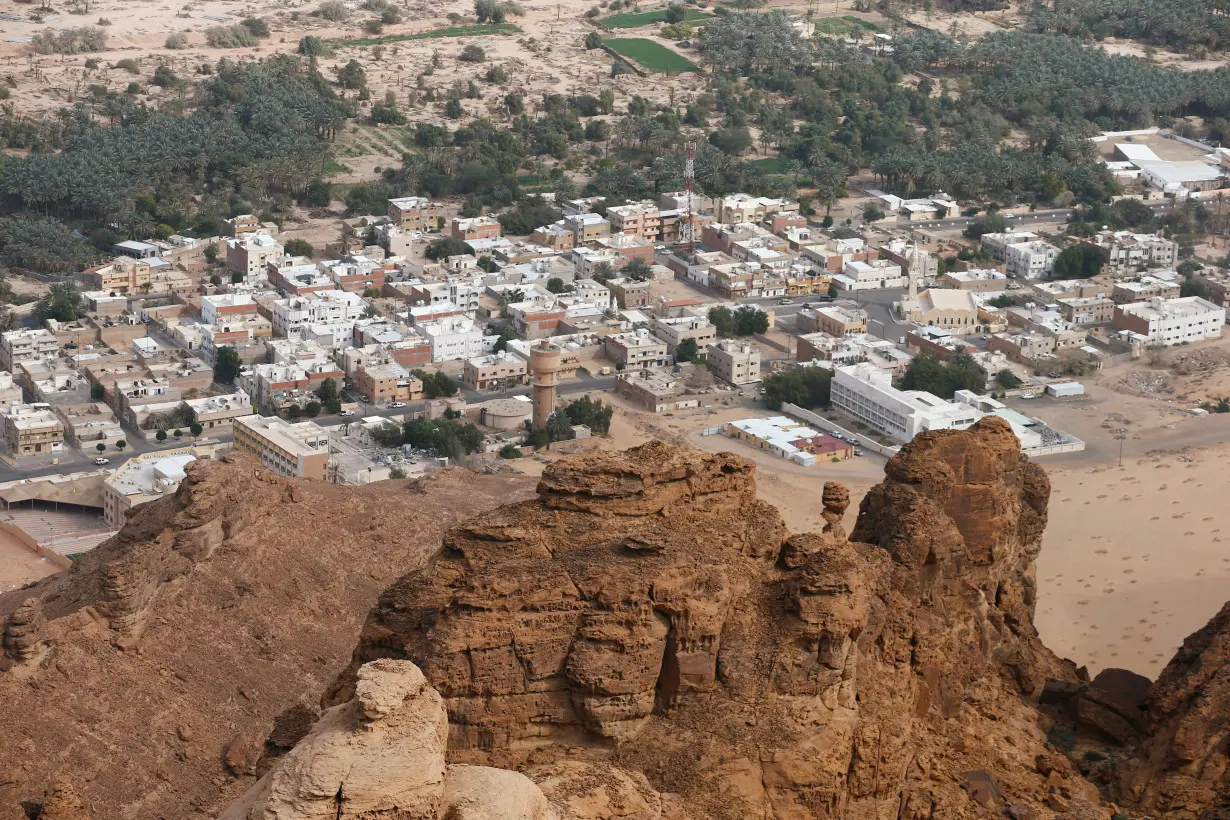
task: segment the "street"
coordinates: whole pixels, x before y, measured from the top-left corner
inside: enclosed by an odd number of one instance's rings
[[[1075,210],[1069,209],[1057,209],[1041,210],[1018,215],[1008,214],[1003,215],[1005,220],[1013,225],[1025,225],[1038,222],[1068,222]],[[946,219],[899,223],[898,227],[947,230],[962,229],[974,223],[978,217],[957,217]],[[1168,199],[1143,203],[1155,213],[1160,213],[1170,208],[1173,204]]]

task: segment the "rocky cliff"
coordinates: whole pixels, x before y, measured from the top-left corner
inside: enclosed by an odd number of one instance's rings
[[[448,469],[423,482],[386,482],[359,488],[280,478],[245,456],[192,464],[176,495],[136,508],[122,532],[61,574],[0,598],[0,817],[25,802],[32,816],[71,818],[213,817],[263,768],[262,756],[292,747],[317,718],[319,691],[342,670],[363,618],[385,586],[436,550],[444,529],[472,513],[531,493],[530,481]]]
[[[441,554],[388,589],[368,620],[351,666],[327,693],[327,706],[350,700],[362,665],[385,657],[414,661],[442,696],[449,715],[451,760],[525,768],[563,760],[612,762],[645,776],[656,792],[675,795],[697,817],[976,817],[1008,813],[1016,817],[1110,817],[1094,788],[1048,747],[1032,700],[1050,679],[1079,683],[1077,673],[1042,647],[1033,628],[1034,568],[1050,488],[1043,471],[1023,458],[1007,425],[991,418],[968,431],[921,435],[890,463],[885,480],[864,499],[851,541],[839,526],[849,495],[836,484],[825,489],[825,532],[788,536],[775,509],[756,499],[753,464],[731,454],[711,455],[655,442],[626,452],[565,459],[545,471],[535,499],[493,510],[447,532]]]

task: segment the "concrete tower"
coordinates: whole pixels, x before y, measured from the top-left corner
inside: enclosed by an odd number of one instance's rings
[[[546,428],[548,418],[555,410],[557,396],[558,374],[561,368],[562,349],[545,339],[531,347],[529,365],[531,376],[533,412],[531,425],[535,428]]]

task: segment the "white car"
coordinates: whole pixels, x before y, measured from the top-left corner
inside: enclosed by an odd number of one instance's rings
[[[405,402],[393,402],[388,406],[392,409],[398,409],[403,408],[407,406]]]
[[[351,410],[341,410],[337,415],[344,417],[354,416],[355,412]]]
[[[94,464],[99,466],[103,466],[109,464],[109,459],[103,457],[99,457],[94,459]]]

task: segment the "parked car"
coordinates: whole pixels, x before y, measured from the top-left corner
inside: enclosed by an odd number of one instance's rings
[[[99,457],[94,459],[94,464],[99,466],[103,466],[109,464],[109,459],[103,457]]]
[[[355,416],[355,411],[346,409],[348,410],[343,410],[339,411],[338,415],[344,417]]]
[[[861,457],[865,454],[864,453],[861,449],[855,448],[853,451],[853,455],[856,457]]]
[[[389,405],[391,409],[398,409],[403,408],[407,406],[405,402],[393,402]]]
[[[792,300],[789,298],[782,298],[779,302],[780,305],[787,305],[792,304]]]

